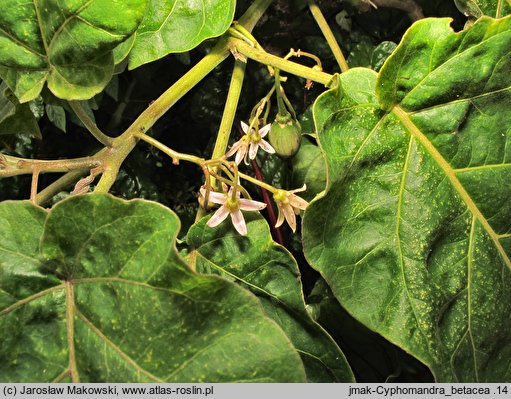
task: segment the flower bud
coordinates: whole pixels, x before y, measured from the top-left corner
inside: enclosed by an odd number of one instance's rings
[[[280,157],[289,158],[295,155],[300,148],[301,136],[301,128],[300,123],[292,118],[290,114],[282,115],[278,113],[275,120],[272,124],[269,134],[269,139],[270,143]]]

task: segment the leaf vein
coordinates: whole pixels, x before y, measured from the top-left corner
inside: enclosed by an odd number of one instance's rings
[[[148,371],[144,369],[139,365],[128,355],[119,347],[107,337],[89,320],[77,309],[75,309],[76,315],[84,322],[86,326],[108,346],[137,371],[137,373],[140,373],[148,377],[156,382],[161,383],[165,381],[157,377]]]
[[[444,172],[454,188],[458,193],[465,204],[471,212],[476,217],[493,241],[502,258],[504,263],[511,269],[511,261],[500,243],[498,234],[496,233],[463,186],[457,177],[455,171],[451,166],[429,140],[414,123],[406,112],[398,106],[394,106],[393,112],[400,120],[413,137],[419,141],[430,155],[438,164]]]

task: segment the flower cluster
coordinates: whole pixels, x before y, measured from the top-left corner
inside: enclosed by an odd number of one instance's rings
[[[227,181],[231,185],[230,189],[225,183],[222,184],[223,192],[214,191],[205,186],[201,187],[199,202],[203,204],[209,202],[220,206],[211,217],[207,223],[209,227],[217,226],[230,216],[231,221],[237,232],[243,236],[247,234],[247,226],[242,211],[259,211],[266,207],[265,203],[240,197],[239,181],[235,184],[240,175],[235,166],[235,174],[230,176],[231,182]],[[264,183],[253,179],[248,176],[241,174],[243,178],[260,185],[273,192],[273,197],[278,207],[278,217],[275,227],[280,227],[285,219],[294,233],[296,229],[296,216],[308,206],[308,202],[294,193],[306,190],[305,184],[301,189],[290,190],[276,189]],[[236,154],[234,163],[238,164],[243,160],[247,165],[248,159],[255,159],[259,147],[269,153],[275,153],[275,149],[264,139],[270,129],[270,124],[264,126],[260,129],[255,129],[241,121],[242,128],[245,134],[242,138],[233,145],[225,155],[229,157]]]

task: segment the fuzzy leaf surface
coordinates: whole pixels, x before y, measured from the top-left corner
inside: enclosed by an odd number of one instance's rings
[[[130,55],[129,68],[133,69],[139,66],[159,59],[171,53],[184,52],[192,49],[205,40],[223,34],[228,28],[233,20],[235,7],[235,0],[211,0],[193,1],[171,0],[149,0],[145,16],[137,32]]]
[[[206,225],[207,218],[202,219],[190,228],[186,239],[190,248],[189,259],[193,259],[197,272],[219,275],[232,280],[249,289],[258,296],[267,314],[277,322],[286,333],[301,356],[309,382],[353,382],[353,374],[343,354],[329,335],[317,324],[313,321],[306,310],[300,282],[298,266],[290,253],[272,240],[267,222],[261,216],[246,215],[248,234],[244,237],[240,236],[229,224],[225,223],[212,229]]]
[[[315,104],[314,113],[320,143],[327,159],[328,171],[327,193],[311,204],[304,217],[304,251],[310,263],[322,273],[340,302],[356,318],[429,366],[438,381],[511,381],[511,261],[511,144],[511,74],[511,18],[495,20],[483,16],[470,30],[455,34],[446,19],[424,19],[411,27],[396,50],[384,65],[379,76],[366,69],[355,69],[341,76],[341,86],[322,95]]]
[[[0,204],[0,230],[2,237],[0,248],[0,330],[3,336],[0,351],[0,381],[5,382],[42,382],[67,380],[70,376],[83,382],[242,381],[250,382],[303,381],[305,376],[300,357],[280,328],[265,315],[257,299],[247,291],[217,277],[199,276],[190,270],[176,252],[175,241],[179,227],[179,220],[170,210],[158,204],[141,200],[125,201],[106,195],[73,196],[59,203],[48,213],[26,202],[4,202]]]
[[[92,97],[104,88],[112,76],[114,65],[112,50],[131,35],[137,28],[143,17],[147,0],[76,0],[63,2],[56,0],[43,0],[35,1],[11,0],[0,15],[0,76],[14,92],[21,102],[30,101],[38,96],[46,81],[51,91],[58,97],[65,99],[87,99]]]

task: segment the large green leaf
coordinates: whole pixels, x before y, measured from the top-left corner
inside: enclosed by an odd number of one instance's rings
[[[145,16],[137,32],[131,53],[130,52],[129,68],[133,69],[139,66],[161,58],[171,53],[189,51],[206,39],[218,36],[225,32],[233,21],[235,6],[235,0],[213,0],[193,1],[171,0],[149,0]]]
[[[175,251],[175,240],[179,227],[179,220],[170,210],[158,204],[140,200],[126,202],[106,195],[90,195],[70,198],[59,203],[48,213],[26,202],[4,202],[0,204],[0,331],[0,380],[14,382],[58,381],[71,376],[84,382],[119,381],[142,382],[175,381],[262,382],[283,381],[303,382],[305,376],[300,357],[280,328],[265,315],[257,299],[247,291],[217,277],[199,276],[189,270]]]
[[[458,9],[466,15],[478,18],[484,15],[499,18],[503,16],[507,15],[511,13],[511,0],[453,0],[458,8]]]
[[[38,96],[45,82],[53,93],[58,97],[66,99],[87,99],[100,92],[106,85],[112,76],[114,65],[112,50],[134,32],[143,17],[147,0],[76,0],[63,2],[56,0],[41,0],[37,1],[11,0],[0,14],[0,75],[14,92],[21,102],[32,100]]]
[[[495,21],[484,16],[470,30],[455,34],[446,19],[425,19],[412,26],[395,52],[386,62],[379,76],[366,69],[355,69],[341,76],[341,88],[323,94],[315,104],[314,112],[320,143],[328,163],[327,194],[309,206],[304,219],[304,247],[307,258],[325,277],[337,298],[348,311],[367,326],[403,348],[429,366],[439,381],[511,381],[511,264],[509,256],[511,252],[511,89],[511,17]]]
[[[308,382],[353,382],[353,374],[343,354],[327,333],[313,321],[306,310],[299,277],[299,271],[296,262],[289,252],[272,240],[267,222],[262,217],[246,215],[248,235],[242,238],[227,222],[213,229],[206,225],[207,218],[203,218],[189,230],[186,241],[190,247],[189,258],[193,260],[198,272],[216,274],[232,280],[253,291],[259,298],[269,316],[275,320],[286,333],[300,354],[306,371]]]

